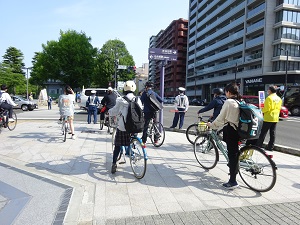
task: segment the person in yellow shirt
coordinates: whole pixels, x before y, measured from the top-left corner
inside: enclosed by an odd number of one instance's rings
[[[261,132],[256,144],[257,146],[262,147],[262,145],[266,136],[267,132],[270,131],[270,137],[269,142],[266,148],[266,150],[268,150],[272,151],[274,147],[275,140],[276,128],[277,123],[279,120],[279,116],[282,103],[282,99],[276,94],[276,86],[269,86],[268,91],[268,96],[265,101],[264,103],[264,107],[262,111],[264,115],[264,120]]]

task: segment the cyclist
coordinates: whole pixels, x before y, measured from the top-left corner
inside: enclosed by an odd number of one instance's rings
[[[143,109],[145,122],[143,132],[142,138],[141,138],[144,144],[146,144],[147,138],[147,133],[150,121],[150,120],[156,116],[156,110],[151,106],[149,97],[148,97],[150,94],[154,94],[156,98],[159,102],[161,102],[163,101],[161,97],[155,92],[152,89],[154,85],[151,81],[147,81],[145,84],[145,89],[141,96],[141,101],[144,107]],[[155,139],[154,141],[156,141]]]
[[[8,110],[9,114],[8,122],[12,122],[16,121],[12,118],[13,109],[13,106],[18,106],[12,100],[10,96],[7,92],[8,87],[4,84],[2,85],[1,86],[1,96],[0,107],[3,109]]]
[[[210,118],[210,121],[213,121],[219,115],[223,105],[226,100],[226,96],[223,95],[224,93],[222,88],[214,88],[213,90],[214,98],[207,106],[203,108],[198,111],[198,114],[201,113],[208,111],[212,109],[214,109],[213,114]]]
[[[105,114],[109,109],[113,108],[116,104],[117,95],[113,92],[113,88],[112,87],[108,87],[107,92],[107,93],[101,101],[101,103],[103,106],[104,107],[105,105],[105,110],[102,112],[101,110],[100,119],[102,121],[103,121],[105,116]],[[104,121],[105,123],[108,121]]]
[[[239,137],[237,130],[238,125],[239,121],[239,106],[236,100],[241,100],[241,96],[239,93],[239,89],[236,83],[229,83],[225,88],[225,92],[227,99],[224,103],[219,115],[217,117],[213,122],[208,122],[207,124],[210,128],[215,129],[224,126],[223,131],[223,140],[226,142],[227,146],[229,161],[229,168],[230,178],[228,182],[223,184],[223,188],[224,187],[228,189],[233,189],[239,186],[236,180],[236,176],[238,171],[238,165],[239,149],[238,145]]]
[[[58,105],[60,112],[61,118],[65,117],[66,115],[68,118],[68,123],[70,124],[71,136],[72,139],[75,140],[74,127],[73,123],[74,115],[74,106],[75,98],[74,93],[72,89],[69,85],[67,85],[64,90],[64,94],[59,96]]]
[[[123,117],[118,120],[118,123],[115,138],[115,147],[113,153],[113,161],[111,171],[113,174],[116,172],[117,166],[116,162],[119,155],[120,154],[121,146],[129,146],[130,144],[130,133],[126,132],[124,121],[126,119],[128,111],[128,102],[122,97],[120,97],[116,99],[116,103],[114,107],[109,110],[109,112],[110,116],[114,116]],[[134,92],[136,89],[136,84],[132,81],[126,81],[124,85],[124,90],[123,88],[124,93],[129,100],[131,100],[135,98]],[[140,101],[138,97],[138,104],[142,107],[141,101]]]

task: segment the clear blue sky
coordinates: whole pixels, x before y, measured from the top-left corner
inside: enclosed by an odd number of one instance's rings
[[[42,49],[41,45],[46,43],[51,40],[58,40],[60,34],[60,30],[65,31],[71,29],[79,32],[83,32],[92,39],[91,43],[95,47],[101,48],[105,42],[111,39],[118,39],[124,42],[129,52],[133,57],[137,67],[142,66],[142,63],[148,62],[148,55],[149,39],[152,35],[156,35],[161,29],[165,29],[172,21],[181,18],[188,19],[188,12],[189,0],[0,0],[0,22],[1,26],[0,37],[0,61],[2,61],[6,50],[10,46],[15,47],[23,52],[25,66],[32,66],[31,62],[35,52],[40,52]]]

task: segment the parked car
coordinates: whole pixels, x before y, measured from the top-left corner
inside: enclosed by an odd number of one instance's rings
[[[86,104],[86,100],[87,102],[89,96],[91,96],[91,91],[94,90],[96,91],[96,97],[97,95],[100,101],[101,101],[105,95],[107,91],[107,88],[86,88],[85,90],[84,88],[80,94],[80,98],[77,99],[78,106],[82,109],[87,110]],[[122,96],[121,95],[118,91],[114,90],[114,92],[117,96],[118,97]]]
[[[39,107],[37,105],[35,102],[28,100],[27,100],[20,96],[12,96],[12,100],[17,104],[19,105],[12,107],[15,109],[22,109],[23,111],[27,111],[27,110],[31,111]]]
[[[195,99],[193,99],[188,103],[191,105],[200,106],[204,106],[205,104],[204,100],[193,98]]]
[[[255,106],[259,107],[259,97],[257,96],[245,95],[241,97],[243,98],[243,99],[246,103],[255,105]],[[281,106],[280,115],[278,115],[282,118],[287,118],[288,116],[288,110],[285,106]]]
[[[284,104],[291,113],[291,115],[296,116],[300,116],[300,87],[299,85],[296,85],[288,87],[286,94],[285,92],[284,100]]]
[[[165,97],[163,101],[165,105],[166,104],[174,104],[175,98],[176,97]]]

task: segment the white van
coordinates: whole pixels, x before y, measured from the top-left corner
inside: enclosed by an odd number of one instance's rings
[[[80,98],[79,96],[77,100],[78,105],[80,108],[81,109],[87,110],[86,104],[86,100],[87,102],[89,96],[91,96],[91,91],[94,90],[96,91],[96,97],[97,95],[101,103],[101,101],[105,95],[107,91],[107,88],[86,88],[85,90],[84,88],[80,94]],[[114,89],[115,94],[119,97],[121,96],[120,93],[115,90]]]

